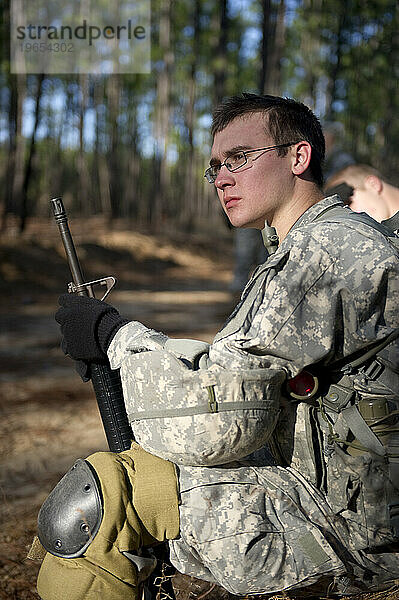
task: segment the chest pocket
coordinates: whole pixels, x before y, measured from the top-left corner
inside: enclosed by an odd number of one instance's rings
[[[344,517],[350,529],[351,539],[354,549],[371,549],[399,543],[399,397],[397,391],[399,387],[399,375],[377,358],[351,376],[345,375],[338,384],[331,384],[324,395],[319,400],[319,409],[315,408],[320,441],[318,459],[315,463],[315,469],[322,467],[322,486],[336,515]],[[384,383],[393,384],[393,390]]]

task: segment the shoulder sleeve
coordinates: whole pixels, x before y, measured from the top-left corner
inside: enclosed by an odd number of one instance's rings
[[[163,348],[169,338],[164,334],[149,328],[137,321],[131,321],[118,330],[109,347],[108,352],[108,356],[111,368],[114,369],[120,368],[123,361],[131,354],[151,350],[159,350]]]

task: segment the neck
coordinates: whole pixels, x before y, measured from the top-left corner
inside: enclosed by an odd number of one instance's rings
[[[384,218],[390,218],[399,211],[399,189],[392,186],[388,184],[384,183],[384,197],[386,209],[388,216]]]
[[[270,225],[276,228],[280,243],[284,240],[292,227],[307,209],[323,199],[323,192],[313,183],[308,182],[305,189],[296,190],[293,195],[289,203],[281,208],[279,212],[274,215]]]

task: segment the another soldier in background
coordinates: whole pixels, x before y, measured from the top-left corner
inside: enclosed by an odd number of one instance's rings
[[[340,193],[342,200],[348,204],[353,211],[358,212],[365,212],[374,218],[376,221],[381,222],[391,230],[398,232],[399,228],[399,189],[387,181],[379,171],[371,166],[364,164],[354,164],[340,170],[330,177],[326,184],[326,195],[331,195],[334,193]],[[344,184],[347,186],[348,194],[343,193],[338,187]]]

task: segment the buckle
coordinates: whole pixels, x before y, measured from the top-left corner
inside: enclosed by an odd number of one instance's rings
[[[323,404],[329,409],[335,412],[340,412],[343,408],[349,404],[356,392],[352,389],[346,388],[337,384],[331,384],[326,395],[323,398]]]
[[[378,359],[374,359],[368,367],[361,371],[365,376],[367,379],[374,380],[383,372],[384,368],[385,368],[383,364],[378,361]]]

